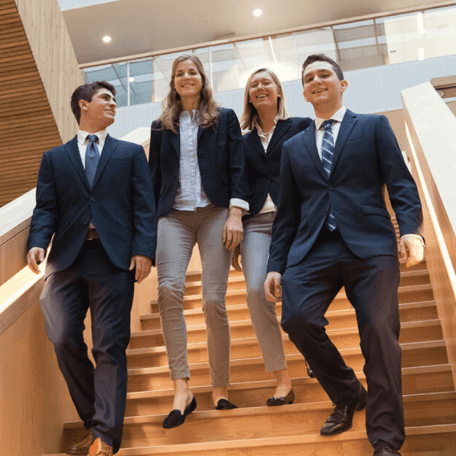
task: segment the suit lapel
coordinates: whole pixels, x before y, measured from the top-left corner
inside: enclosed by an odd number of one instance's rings
[[[171,135],[171,144],[172,144],[177,156],[178,160],[180,159],[180,130],[178,126],[177,131],[177,133],[175,133],[169,130],[169,134]]]
[[[348,110],[347,110],[341,124],[338,136],[336,141],[334,154],[333,161],[331,169],[331,174],[333,173],[341,154],[343,148],[353,128],[357,121],[356,114]]]
[[[94,188],[98,180],[106,165],[113,153],[116,149],[118,145],[119,141],[117,139],[113,138],[108,134],[99,160],[96,172],[94,179],[92,188]]]
[[[81,179],[90,191],[90,186],[84,169],[78,147],[77,136],[75,137],[63,146],[68,156],[70,161],[79,175]]]
[[[255,127],[255,129],[251,131],[247,139],[248,143],[263,157],[265,157],[265,153],[264,148],[261,142],[261,140],[256,129]]]
[[[279,120],[276,125],[273,135],[269,143],[267,150],[267,154],[268,154],[273,150],[275,146],[289,129],[290,128],[292,123],[290,119],[286,119],[288,120]]]
[[[324,170],[316,145],[315,125],[315,121],[313,121],[309,128],[305,131],[302,138],[304,145],[308,152],[315,166],[318,170],[324,179],[327,180],[328,178],[326,173]]]

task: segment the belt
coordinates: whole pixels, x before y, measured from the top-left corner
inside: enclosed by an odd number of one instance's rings
[[[98,235],[96,229],[94,229],[90,228],[87,233],[85,239],[85,241],[89,241],[96,240],[98,239]]]

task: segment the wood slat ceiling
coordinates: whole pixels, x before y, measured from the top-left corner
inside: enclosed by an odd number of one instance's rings
[[[42,154],[46,151],[61,144],[61,138],[21,20],[14,0],[0,0],[0,189],[0,207],[10,202],[35,187]]]

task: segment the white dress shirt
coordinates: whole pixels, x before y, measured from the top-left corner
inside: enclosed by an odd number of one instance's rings
[[[85,169],[85,159],[87,147],[90,141],[87,136],[92,134],[82,130],[78,130],[77,137],[78,147],[80,155],[84,169]],[[101,130],[101,131],[94,133],[98,138],[98,142],[95,144],[99,152],[100,157],[106,140],[107,133],[106,130]]]

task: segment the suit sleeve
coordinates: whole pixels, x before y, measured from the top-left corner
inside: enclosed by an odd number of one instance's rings
[[[36,192],[36,206],[33,213],[28,241],[28,250],[34,247],[40,247],[46,250],[57,227],[58,202],[54,179],[54,174],[51,161],[48,154],[46,152],[43,156],[38,176]]]
[[[417,234],[422,235],[422,226],[423,220],[421,204],[417,188],[405,162],[393,131],[386,117],[384,116],[379,116],[376,128],[376,144],[381,168],[384,180],[386,184],[392,206],[395,212],[400,231],[400,235],[411,234]]]
[[[277,213],[273,225],[267,272],[275,271],[283,274],[285,270],[289,251],[296,236],[301,218],[301,194],[294,178],[290,161],[289,148],[286,142],[283,146],[279,186],[279,195],[277,209]]]
[[[151,128],[151,132],[149,154],[149,166],[151,174],[154,193],[155,199],[155,203],[156,209],[158,206],[158,202],[162,180],[161,177],[160,158],[163,130],[159,121],[153,121]]]
[[[242,135],[239,122],[235,113],[232,109],[227,110],[227,128],[230,168],[230,199],[236,198],[248,202],[248,187],[247,174],[245,165]]]
[[[135,152],[133,159],[132,174],[132,194],[133,202],[132,206],[134,235],[133,239],[131,256],[138,255],[142,255],[150,257],[155,265],[155,257],[157,238],[157,226],[155,200],[151,177],[148,168],[147,160],[143,148],[139,146]]]

